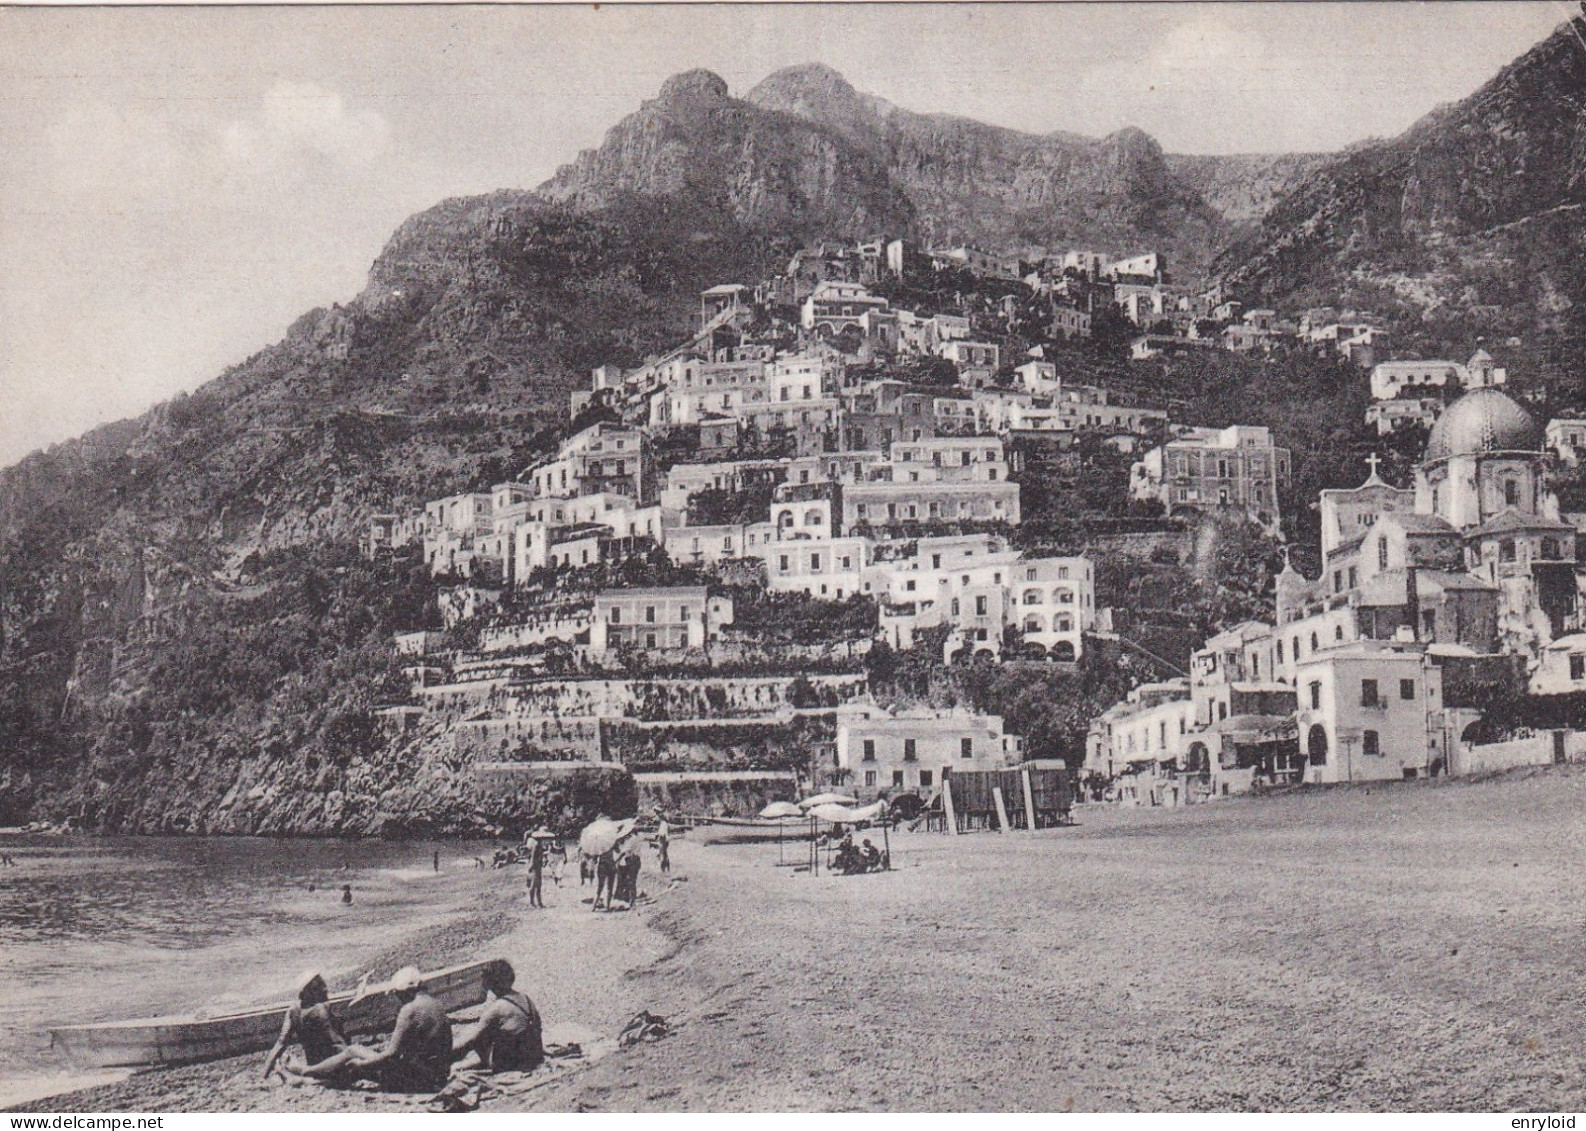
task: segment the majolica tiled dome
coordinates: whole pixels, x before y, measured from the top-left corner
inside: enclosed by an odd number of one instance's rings
[[[1541,434],[1528,412],[1496,387],[1484,387],[1467,393],[1452,404],[1432,427],[1423,462],[1432,462],[1462,455],[1505,451],[1536,452],[1541,450]]]

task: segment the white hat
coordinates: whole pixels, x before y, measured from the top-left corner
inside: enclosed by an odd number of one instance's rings
[[[413,966],[407,966],[397,971],[390,980],[390,988],[395,991],[415,990],[422,988],[422,975],[418,968]]]
[[[317,969],[306,969],[297,976],[294,982],[297,992],[301,993],[309,987],[314,981],[323,979],[323,975]]]

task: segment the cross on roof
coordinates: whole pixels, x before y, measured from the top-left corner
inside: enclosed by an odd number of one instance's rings
[[[1378,465],[1380,461],[1379,457],[1374,451],[1367,457],[1367,462],[1370,469],[1370,476],[1374,478],[1377,474]]]

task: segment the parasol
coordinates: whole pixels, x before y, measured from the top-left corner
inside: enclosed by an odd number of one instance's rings
[[[778,801],[770,804],[759,813],[759,817],[763,819],[775,819],[789,817],[800,817],[804,814],[797,804],[784,801]]]
[[[620,821],[600,820],[593,822],[582,831],[579,840],[580,851],[587,856],[598,856],[610,850],[631,831],[635,822],[632,818]]]
[[[855,809],[839,804],[831,803],[814,806],[809,811],[809,815],[835,824],[850,824],[879,819],[885,810],[885,802],[878,802],[860,809]]]
[[[838,793],[828,792],[815,795],[804,799],[797,804],[800,808],[807,811],[819,806],[830,805],[847,806],[857,804],[857,799]]]

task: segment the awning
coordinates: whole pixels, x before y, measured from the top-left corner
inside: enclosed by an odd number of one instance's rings
[[[1298,735],[1295,719],[1287,715],[1242,714],[1231,716],[1218,722],[1211,728],[1213,732],[1229,739],[1237,745],[1253,745],[1296,740]]]

